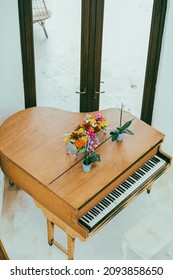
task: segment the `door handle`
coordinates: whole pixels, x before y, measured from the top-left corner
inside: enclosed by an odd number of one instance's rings
[[[80,92],[82,91],[77,91],[74,93],[78,94],[83,95],[81,94],[86,94],[86,88],[85,86],[84,91]]]

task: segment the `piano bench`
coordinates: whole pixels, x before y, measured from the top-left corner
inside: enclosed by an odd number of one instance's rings
[[[173,240],[173,228],[172,215],[168,217],[167,215],[159,215],[158,213],[154,215],[152,214],[144,217],[146,218],[143,219],[132,228],[126,232],[122,238],[123,259],[127,259],[127,247],[129,248],[143,259],[150,259],[172,240]],[[172,242],[167,253],[170,257],[173,246]]]

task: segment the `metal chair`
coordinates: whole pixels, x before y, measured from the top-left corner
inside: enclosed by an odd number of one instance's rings
[[[47,8],[46,4],[44,0],[32,0],[32,4],[33,18],[33,24],[35,23],[39,23],[43,29],[45,34],[46,38],[48,38],[48,36],[45,26],[45,20],[51,17],[51,13]]]

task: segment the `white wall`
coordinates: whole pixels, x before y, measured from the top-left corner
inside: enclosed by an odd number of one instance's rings
[[[161,131],[166,135],[165,140],[163,146],[163,150],[169,154],[173,155],[173,97],[173,41],[173,34],[172,30],[173,22],[173,0],[168,0],[167,14],[165,24],[162,46],[158,76],[156,88],[156,94],[154,107],[153,120],[152,125],[156,128]]]
[[[24,108],[24,92],[23,87],[22,66],[20,46],[20,42],[18,14],[18,0],[0,0],[0,124],[8,117],[14,113]],[[1,218],[1,214],[3,194],[3,175],[0,169],[0,220]]]
[[[0,0],[0,41],[1,39],[0,48],[0,124],[9,116],[15,112],[24,108],[24,98],[23,85],[21,56],[20,45],[19,20],[18,19],[18,0]]]

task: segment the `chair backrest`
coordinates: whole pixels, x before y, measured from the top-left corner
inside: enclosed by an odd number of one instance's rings
[[[32,4],[33,16],[33,23],[37,23],[36,22],[42,21],[49,18],[50,16],[49,12],[46,6],[46,4],[44,0],[32,0]]]

